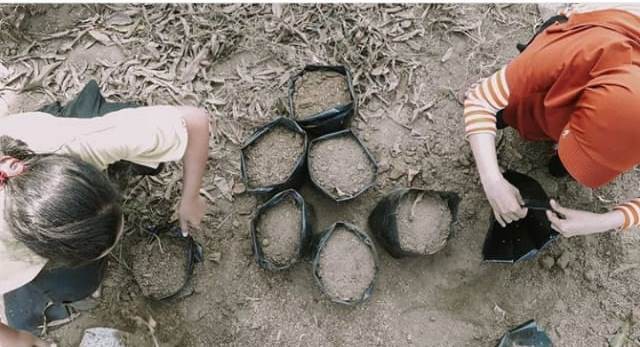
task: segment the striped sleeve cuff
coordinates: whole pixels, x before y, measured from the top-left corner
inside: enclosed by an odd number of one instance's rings
[[[499,71],[470,88],[466,94],[464,105],[465,136],[467,140],[470,135],[485,133],[495,135],[497,131],[495,114],[506,107],[508,103],[509,93],[506,77],[506,66]]]
[[[640,225],[640,198],[636,198],[613,209],[623,213],[624,217],[624,223],[620,230],[625,230],[631,227],[634,227]]]

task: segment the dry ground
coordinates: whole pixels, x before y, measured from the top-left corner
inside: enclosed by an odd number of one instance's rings
[[[447,5],[408,6],[386,5],[296,5],[292,6],[210,5],[84,6],[76,5],[0,7],[0,84],[11,111],[33,110],[43,103],[71,98],[89,78],[96,78],[111,100],[137,100],[153,104],[184,104],[205,106],[218,120],[219,128],[211,142],[210,160],[205,187],[210,202],[203,231],[195,236],[205,245],[205,262],[197,268],[191,295],[168,303],[145,302],[129,274],[124,252],[141,227],[158,218],[169,219],[180,190],[180,165],[172,165],[160,177],[132,182],[125,193],[129,236],[113,256],[99,307],[48,335],[64,346],[76,346],[85,327],[111,326],[144,335],[150,331],[141,321],[155,320],[154,334],[161,346],[405,346],[493,346],[505,329],[534,318],[548,331],[557,346],[606,346],[631,313],[640,314],[637,288],[640,278],[637,232],[560,240],[544,253],[562,263],[546,269],[536,260],[514,265],[481,264],[481,246],[488,227],[490,209],[484,197],[463,135],[460,99],[467,85],[499,68],[517,54],[515,43],[528,41],[541,17],[535,5]],[[284,274],[267,273],[256,266],[249,252],[249,220],[258,200],[239,191],[239,145],[256,127],[283,112],[287,78],[307,63],[347,64],[353,71],[361,108],[351,123],[384,169],[374,188],[354,201],[337,206],[307,185],[300,190],[319,214],[318,231],[341,219],[366,229],[366,218],[378,199],[394,187],[410,185],[457,192],[463,197],[453,235],[445,249],[432,257],[396,260],[380,249],[381,268],[371,302],[351,309],[327,302],[313,283],[310,264],[300,264]],[[545,168],[551,145],[523,143],[512,131],[504,131],[499,149],[501,165],[535,176],[550,194],[568,206],[600,210],[638,194],[638,174],[635,170],[602,189],[592,190],[549,176]],[[639,345],[640,330],[632,328],[627,340],[629,346]]]

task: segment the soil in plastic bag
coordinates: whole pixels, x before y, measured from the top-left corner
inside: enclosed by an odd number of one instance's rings
[[[257,209],[256,216],[251,223],[251,237],[252,247],[257,262],[260,267],[272,271],[280,271],[288,269],[300,259],[309,254],[313,234],[311,217],[311,206],[307,204],[299,193],[292,189],[288,189],[277,194]]]
[[[411,191],[401,198],[398,208],[396,217],[397,221],[398,237],[400,247],[405,251],[418,254],[428,255],[433,254],[444,248],[449,235],[450,227],[452,220],[452,214],[446,201],[437,195],[428,195],[423,192],[415,191]]]
[[[283,125],[278,125],[265,133],[244,150],[246,161],[246,170],[248,181],[250,187],[263,187],[276,185],[285,182],[295,169],[299,159],[304,153],[304,135],[290,129]]]
[[[349,104],[351,101],[351,96],[346,76],[334,71],[324,70],[306,71],[296,83],[294,98],[294,102],[297,119],[302,120],[307,119],[321,112],[336,106]]]
[[[302,211],[296,204],[292,196],[288,196],[273,206],[265,210],[259,217],[257,225],[257,237],[262,249],[263,255],[270,262],[281,265],[289,264],[295,262],[300,252],[301,240]]]
[[[159,239],[154,239],[151,243],[146,239],[138,242],[130,249],[131,259],[131,266],[134,277],[140,288],[144,296],[159,300],[164,299],[173,295],[180,291],[188,280],[189,255],[189,247],[188,240],[175,237],[159,236]]]
[[[362,241],[359,237],[344,226],[338,225],[319,253],[317,273],[326,294],[335,299],[346,302],[360,301],[370,287],[375,278],[376,272],[376,260],[371,248]]]
[[[426,190],[417,188],[400,188],[393,191],[381,199],[369,216],[369,225],[372,231],[381,244],[393,257],[398,258],[412,256],[421,256],[435,253],[444,247],[449,236],[452,224],[455,220],[460,199],[457,193]]]
[[[352,136],[345,135],[330,138],[314,143],[309,152],[309,171],[313,180],[321,189],[337,199],[347,199],[360,193],[369,187],[376,179],[376,169],[375,164],[368,155],[364,147]]]

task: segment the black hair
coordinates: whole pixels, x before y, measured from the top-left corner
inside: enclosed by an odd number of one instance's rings
[[[21,174],[11,178],[4,184],[5,198],[4,219],[15,238],[37,254],[47,259],[54,264],[68,266],[79,266],[97,259],[116,242],[122,222],[122,213],[120,196],[115,188],[104,174],[91,164],[73,156],[52,154],[36,154],[30,150],[25,143],[6,136],[0,136],[0,155],[9,155],[24,162],[28,168]]]

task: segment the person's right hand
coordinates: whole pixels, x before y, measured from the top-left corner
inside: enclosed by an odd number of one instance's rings
[[[501,176],[494,181],[488,182],[483,184],[486,196],[493,210],[495,218],[502,227],[504,227],[509,223],[522,219],[527,215],[527,209],[523,207],[524,203],[518,189]]]

